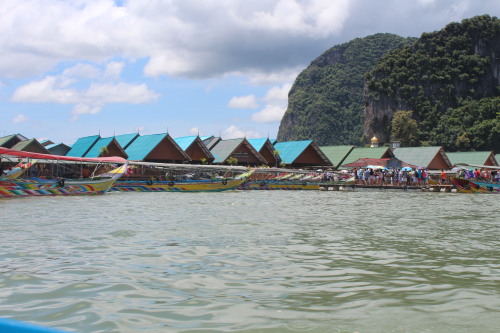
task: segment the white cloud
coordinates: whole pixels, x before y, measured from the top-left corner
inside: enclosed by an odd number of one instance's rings
[[[255,131],[251,130],[243,130],[234,125],[232,125],[225,130],[224,131],[224,139],[230,139],[241,138],[245,137],[250,139],[251,138],[257,138],[261,137],[259,133]]]
[[[236,97],[234,97],[229,101],[228,106],[230,108],[254,109],[259,107],[255,95],[251,95]]]
[[[192,127],[189,132],[190,132],[190,134],[194,135],[198,135],[202,136],[203,134],[198,127]]]
[[[256,0],[252,1],[208,0],[202,2],[194,0],[172,1],[159,0],[133,1],[95,0],[91,1],[73,0],[62,1],[58,0],[1,0],[0,5],[0,37],[0,77],[42,75],[64,61],[80,61],[102,63],[116,58],[149,60],[143,72],[152,77],[164,75],[194,77],[218,77],[232,73],[269,73],[270,77],[284,70],[304,66],[331,46],[349,39],[379,32],[392,32],[407,36],[416,36],[425,31],[432,31],[452,21],[480,14],[500,15],[500,4],[499,0],[428,0],[408,1],[390,0],[384,1],[362,0],[278,0],[274,1]],[[118,65],[107,73],[119,73],[120,69]]]
[[[274,87],[270,88],[263,99],[266,103],[266,106],[261,110],[253,114],[251,118],[252,120],[257,122],[264,123],[277,122],[281,120],[286,110],[287,106],[288,98],[288,94],[291,88],[292,84],[285,84],[280,87]]]
[[[80,114],[94,114],[99,113],[104,105],[114,103],[142,104],[152,102],[158,99],[159,95],[155,92],[151,90],[144,84],[132,84],[123,82],[109,83],[92,83],[87,88],[79,89],[68,86],[79,82],[75,79],[70,79],[67,77],[72,75],[76,76],[89,75],[93,70],[89,67],[84,66],[76,68],[75,67],[63,72],[60,76],[47,76],[41,80],[37,81],[33,81],[16,89],[11,99],[16,102],[45,103],[74,104],[72,112],[73,116],[72,120],[76,120]],[[114,74],[118,73],[115,67]],[[101,72],[102,76],[107,74]]]
[[[285,104],[285,106],[288,99],[288,94],[292,86],[293,85],[289,83],[279,87],[273,87],[267,92],[265,97],[264,98],[265,101],[269,102]]]
[[[282,118],[286,110],[286,107],[270,104],[272,105],[268,105],[263,109],[258,112],[253,114],[251,118],[254,121],[263,123],[276,122],[281,121]]]
[[[109,63],[106,67],[104,76],[107,78],[116,79],[120,78],[121,73],[126,63],[114,61]]]
[[[11,120],[13,121],[11,122],[16,123],[22,123],[27,121],[29,119],[26,116],[22,114],[19,114]]]

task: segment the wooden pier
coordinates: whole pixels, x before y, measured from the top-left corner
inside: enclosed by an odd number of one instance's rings
[[[439,192],[457,192],[453,185],[445,184],[440,184],[420,186],[410,185],[411,186],[401,185],[373,185],[339,184],[328,184],[324,183],[319,185],[319,190],[326,191],[346,191],[365,190],[402,191],[416,191]]]

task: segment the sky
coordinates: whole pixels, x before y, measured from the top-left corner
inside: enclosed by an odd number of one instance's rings
[[[449,23],[484,14],[500,17],[500,0],[197,0],[0,0],[0,136],[19,133],[29,138],[46,139],[71,145],[80,137],[99,134],[103,137],[138,132],[142,135],[168,132],[173,138],[192,135],[215,135],[227,139],[245,137],[249,138],[276,137],[281,119],[287,107],[287,95],[297,75],[317,57],[335,45],[376,33],[393,33],[405,37],[419,37],[421,33],[439,30]]]

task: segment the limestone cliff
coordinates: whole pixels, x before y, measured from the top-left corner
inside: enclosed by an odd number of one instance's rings
[[[393,52],[383,57],[367,76],[364,91],[365,106],[364,115],[364,142],[375,135],[383,142],[390,141],[390,123],[393,113],[397,110],[413,110],[413,115],[419,126],[419,139],[422,144],[442,145],[451,150],[460,149],[464,137],[468,140],[469,148],[482,149],[497,149],[500,141],[500,98],[500,53],[500,21],[495,17],[484,15],[448,25],[440,31],[423,34],[414,45]]]

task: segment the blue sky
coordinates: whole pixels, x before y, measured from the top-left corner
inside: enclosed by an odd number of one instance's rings
[[[315,58],[334,45],[379,32],[418,37],[423,32],[439,30],[448,23],[483,14],[500,17],[500,0],[277,0],[273,1],[263,0],[177,0],[64,0],[1,0],[0,8],[0,136],[17,133],[36,138],[71,144],[78,138],[100,133],[103,137],[134,132],[145,134],[168,132],[174,137],[193,135],[219,135],[226,139],[246,136],[247,138],[276,137],[280,120],[287,107],[287,94],[296,76]]]

